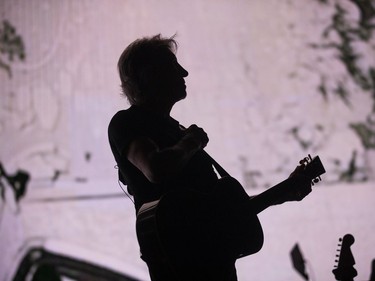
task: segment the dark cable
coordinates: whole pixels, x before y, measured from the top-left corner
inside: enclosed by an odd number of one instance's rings
[[[121,189],[132,202],[135,206],[135,203],[133,199],[128,192],[126,192],[124,188],[123,188],[121,184],[120,179],[118,179],[118,185],[119,185]],[[114,168],[118,170],[119,169],[117,164],[116,166],[115,164]]]
[[[129,193],[125,191],[125,190],[122,186],[120,182],[120,180],[118,180],[118,183],[120,187],[122,190],[133,203],[135,206],[135,202],[134,201],[131,197]]]

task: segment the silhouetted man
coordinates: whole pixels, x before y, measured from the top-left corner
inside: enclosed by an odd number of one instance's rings
[[[202,150],[207,144],[209,140],[204,130],[196,125],[192,125],[186,129],[182,129],[178,122],[169,115],[175,103],[185,98],[187,94],[184,78],[188,76],[188,72],[178,63],[175,54],[177,47],[176,41],[172,38],[164,38],[158,35],[153,37],[136,40],[126,48],[119,59],[118,66],[122,89],[130,104],[130,108],[118,112],[113,116],[108,129],[110,145],[119,169],[120,180],[126,185],[130,194],[134,196],[135,206],[137,213],[143,204],[159,199],[162,195],[176,188],[185,188],[194,189],[200,192],[211,192],[218,178],[212,166],[212,162]],[[142,258],[147,263],[152,281],[186,280],[195,281],[199,280],[212,281],[237,281],[234,259],[223,260],[198,267],[190,266],[183,274],[170,266],[161,256],[160,259],[142,254]],[[302,182],[301,199],[311,191],[310,182],[307,180]]]

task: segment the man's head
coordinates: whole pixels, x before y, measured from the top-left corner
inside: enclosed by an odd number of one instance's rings
[[[175,95],[176,101],[186,96],[184,78],[188,75],[187,71],[179,65],[175,56],[177,49],[177,43],[173,37],[169,38],[163,38],[160,34],[155,36],[142,38],[135,41],[126,48],[121,55],[118,62],[118,68],[121,81],[121,85],[123,93],[127,98],[130,104],[141,104],[155,98],[161,98],[161,96],[156,97],[152,95]]]

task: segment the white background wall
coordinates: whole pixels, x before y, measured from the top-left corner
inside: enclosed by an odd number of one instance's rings
[[[0,4],[0,18],[10,20],[24,40],[26,52],[26,62],[12,62],[12,77],[0,70],[1,91],[0,114],[0,160],[11,173],[20,168],[31,172],[32,180],[27,196],[33,196],[54,187],[82,188],[86,185],[107,189],[109,194],[118,191],[115,166],[107,141],[107,125],[113,113],[128,106],[121,96],[116,66],[119,55],[126,46],[137,38],[160,33],[168,37],[176,33],[180,47],[177,54],[180,62],[190,73],[187,79],[188,98],[177,105],[172,115],[186,125],[197,123],[209,133],[210,141],[207,150],[248,188],[249,194],[257,193],[285,178],[301,158],[308,153],[320,155],[327,169],[323,181],[306,202],[270,209],[261,214],[266,234],[266,245],[261,253],[239,261],[239,280],[301,280],[290,265],[288,252],[297,241],[310,261],[318,280],[331,280],[336,240],[351,231],[357,240],[353,249],[359,275],[357,280],[369,279],[371,261],[375,256],[375,241],[371,232],[375,223],[372,213],[374,209],[374,151],[364,149],[360,139],[347,124],[364,120],[373,107],[372,99],[351,81],[333,49],[317,50],[309,47],[309,43],[322,43],[322,32],[330,24],[336,2],[350,11],[348,17],[354,21],[359,19],[358,9],[348,1],[329,1],[326,6],[317,1],[272,0],[262,1],[169,1],[165,0],[135,1],[14,1],[2,0]],[[37,231],[28,223],[20,231],[25,236],[36,235],[34,231],[84,242],[84,235],[79,236],[71,229],[72,235],[60,231],[58,226],[52,230],[42,218],[46,212],[43,206],[35,208],[34,219],[42,222]],[[350,92],[351,107],[346,106],[342,100],[331,94],[327,103],[318,90],[322,74],[327,77],[328,89],[338,80],[346,81]],[[130,246],[135,241],[129,229],[114,229],[118,244],[114,247],[104,237],[97,248],[114,250],[120,256],[130,247],[133,260],[138,256],[137,249]],[[340,175],[347,171],[354,150],[357,151],[356,165],[362,170],[355,180],[365,174],[370,180],[366,183],[340,181]],[[374,65],[374,48],[359,45],[362,55],[361,66]],[[87,226],[86,232],[97,232],[93,237],[103,237],[102,228],[87,223],[87,217],[83,216],[76,224]],[[299,139],[312,142],[305,150],[290,130],[297,127]],[[50,182],[57,169],[63,174],[55,183]],[[108,213],[96,214],[93,218],[112,215],[109,206]],[[129,243],[124,243],[122,234],[129,235]],[[2,220],[2,235],[8,234]],[[252,173],[261,173],[256,178],[248,176]],[[25,200],[23,210],[30,210]],[[77,184],[77,180],[85,180],[86,184]],[[63,216],[65,212],[62,208],[57,214]],[[88,160],[84,157],[87,152],[92,157]]]

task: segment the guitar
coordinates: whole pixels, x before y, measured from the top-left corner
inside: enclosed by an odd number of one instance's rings
[[[357,272],[355,268],[353,267],[355,263],[355,261],[352,253],[350,248],[352,244],[354,244],[355,239],[354,238],[351,234],[347,234],[341,239],[340,237],[339,241],[342,243],[338,245],[341,247],[340,253],[335,256],[339,258],[339,259],[334,261],[338,262],[337,263],[336,267],[332,271],[336,279],[336,280],[345,281],[353,281],[355,276],[357,276]]]
[[[239,182],[230,176],[226,176],[219,179],[213,192],[208,194],[184,189],[167,193],[160,199],[143,205],[137,214],[136,227],[137,236],[143,257],[159,260],[164,259],[180,270],[194,264],[204,265],[208,263],[236,259],[256,253],[263,247],[263,232],[257,214],[269,206],[279,203],[280,199],[293,184],[293,176],[277,185],[254,197],[249,197]],[[318,182],[321,174],[326,172],[318,156],[313,159],[309,156],[304,159],[302,164],[304,168],[302,173],[312,181]]]

